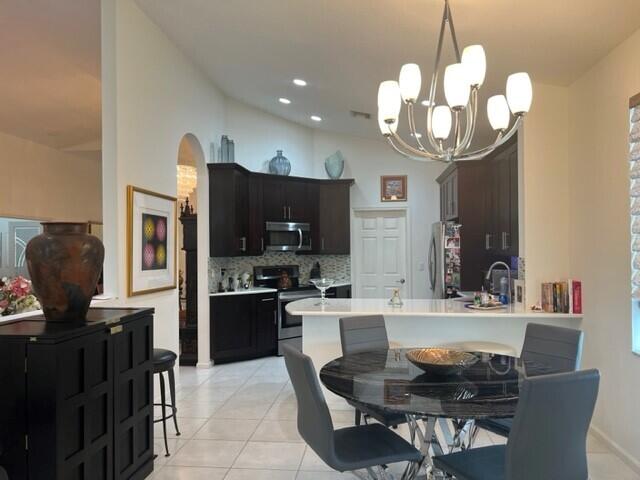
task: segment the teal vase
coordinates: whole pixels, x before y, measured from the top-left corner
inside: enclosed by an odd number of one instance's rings
[[[333,154],[325,159],[325,169],[328,175],[332,179],[339,179],[343,173],[344,169],[344,163],[345,161],[340,149]]]

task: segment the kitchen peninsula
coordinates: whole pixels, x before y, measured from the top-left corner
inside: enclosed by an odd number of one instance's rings
[[[572,328],[581,328],[582,315],[574,314],[548,313],[517,310],[512,306],[501,310],[479,311],[468,309],[462,301],[447,300],[408,299],[399,307],[390,306],[387,299],[328,299],[326,305],[318,305],[317,299],[305,299],[288,304],[286,310],[291,315],[303,316],[303,351],[312,358],[318,371],[326,362],[342,355],[339,328],[339,318],[350,316],[384,314],[390,344],[394,347],[420,347],[456,344],[467,346],[484,346],[486,351],[494,351],[520,355],[527,323],[540,323]]]

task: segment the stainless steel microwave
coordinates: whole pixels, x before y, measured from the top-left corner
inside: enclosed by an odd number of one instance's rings
[[[306,223],[286,222],[266,222],[265,250],[270,251],[310,251],[312,247],[310,224]]]

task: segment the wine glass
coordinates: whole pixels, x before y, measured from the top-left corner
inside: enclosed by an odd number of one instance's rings
[[[314,305],[325,305],[328,303],[325,297],[326,291],[328,289],[334,284],[335,280],[327,278],[317,278],[309,280],[314,284],[315,287],[319,289],[321,293],[321,297],[320,302]]]

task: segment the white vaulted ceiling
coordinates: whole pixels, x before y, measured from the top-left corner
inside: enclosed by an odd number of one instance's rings
[[[381,80],[397,77],[400,66],[407,62],[419,62],[425,78],[430,77],[443,0],[136,0],[140,7],[228,95],[243,102],[304,125],[369,137],[378,136],[375,119],[377,87]],[[0,83],[0,130],[60,149],[88,149],[100,139],[100,0],[0,0],[0,41],[2,45]],[[483,43],[488,57],[488,74],[482,97],[501,92],[508,72],[527,70],[535,82],[568,85],[640,26],[640,0],[450,0],[460,44]],[[350,110],[369,112],[374,117],[368,121],[350,116]],[[310,84],[302,89],[291,85],[293,77],[305,78]],[[308,119],[311,113],[324,117],[320,125]],[[279,96],[293,100],[289,106],[278,103]],[[483,99],[480,118],[486,126]]]
[[[430,77],[443,7],[443,0],[238,0],[228,1],[194,0],[136,0],[141,7],[211,78],[227,95],[277,115],[310,126],[366,136],[377,135],[377,124],[375,120],[377,87],[380,81],[397,77],[401,64],[408,62],[420,63],[424,80]],[[483,89],[480,118],[486,124],[485,108],[487,96],[503,92],[506,77],[510,72],[527,70],[535,82],[567,86],[640,26],[640,0],[450,0],[460,46],[476,43],[484,44],[488,59],[488,76]],[[350,110],[372,113],[371,121],[351,117]],[[310,85],[301,89],[290,84],[294,77],[304,78]],[[325,119],[319,126],[308,119],[313,112]],[[292,100],[292,105],[281,105],[277,99],[284,96]]]
[[[95,142],[100,139],[101,112],[100,95],[100,0],[0,0],[0,112],[0,131],[24,138],[58,149],[74,147],[76,151],[95,150]]]

